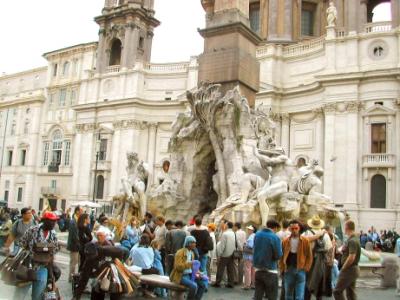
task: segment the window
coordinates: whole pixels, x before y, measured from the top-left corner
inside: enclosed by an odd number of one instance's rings
[[[68,61],[64,63],[63,66],[62,75],[64,76],[68,76],[70,63]]]
[[[10,182],[11,181],[7,180],[5,182],[5,189],[9,189],[10,187]]]
[[[250,27],[254,32],[259,33],[260,31],[260,8],[259,3],[253,3],[255,4],[250,4],[249,10],[250,26]]]
[[[17,116],[18,110],[15,108],[13,108],[12,111],[14,117]]]
[[[10,166],[12,165],[13,151],[14,150],[8,150],[7,165]]]
[[[66,94],[66,89],[61,89],[59,95],[59,105],[60,107],[65,106]]]
[[[16,123],[17,122],[13,121],[10,128],[10,135],[13,136],[15,135],[16,131]]]
[[[314,34],[314,17],[316,9],[316,8],[315,4],[304,2],[302,3],[301,24],[301,32],[302,36],[313,36]]]
[[[20,186],[17,191],[17,202],[22,202],[23,190],[22,186],[21,188]]]
[[[104,189],[104,177],[102,175],[98,175],[100,176],[97,176],[96,189],[96,199],[103,199]]]
[[[70,104],[73,105],[75,103],[76,99],[76,89],[72,89],[70,93]]]
[[[115,39],[112,43],[110,56],[109,65],[111,66],[116,65],[120,65],[121,57],[121,53],[122,45],[120,40],[119,39]]]
[[[47,166],[48,165],[49,149],[50,143],[48,142],[44,142],[43,147],[44,151],[43,152],[43,166]]]
[[[371,208],[386,208],[386,180],[384,176],[379,174],[372,176],[371,183]]]
[[[386,153],[386,124],[384,123],[378,123],[376,124],[372,124],[371,127],[371,153]]]
[[[54,180],[51,180],[50,186],[52,189],[56,189],[57,185],[57,181],[53,179]]]
[[[52,106],[54,104],[55,96],[56,96],[54,92],[52,92],[51,94],[50,92],[49,99],[49,106]]]
[[[99,160],[106,160],[107,148],[107,139],[102,139],[101,138],[100,143]]]
[[[24,166],[26,161],[26,149],[22,149],[24,150],[21,150],[21,159],[20,163],[21,161],[21,166]]]
[[[55,166],[59,166],[61,164],[62,148],[62,143],[63,145],[62,138],[62,134],[60,130],[56,130],[53,134],[52,145],[52,158],[51,165]]]
[[[5,190],[4,195],[4,201],[7,202],[8,202],[9,196],[9,191],[7,190]]]
[[[383,47],[379,46],[377,48],[376,46],[373,50],[373,52],[374,56],[379,57],[381,57],[382,56],[384,51]]]
[[[56,77],[57,75],[58,64],[56,62],[53,66],[53,77]]]
[[[78,59],[74,59],[73,61],[72,72],[73,75],[76,75],[78,70]]]
[[[39,200],[39,211],[42,211],[43,209],[44,204],[44,200],[45,199],[41,198]]]
[[[29,132],[29,127],[30,123],[29,120],[25,120],[24,127],[24,134],[28,134]]]
[[[71,142],[69,141],[65,141],[65,148],[64,165],[67,166],[70,164],[70,154]]]
[[[139,47],[138,45],[139,49],[143,49],[144,47],[144,39],[145,38],[141,37],[139,39]]]

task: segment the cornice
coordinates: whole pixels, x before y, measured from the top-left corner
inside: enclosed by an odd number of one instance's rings
[[[360,101],[347,101],[343,102],[337,102],[327,103],[323,104],[321,108],[324,113],[327,114],[332,114],[338,112],[342,113],[346,112],[351,113],[359,112],[363,107],[364,104]]]
[[[76,105],[71,108],[77,111],[87,111],[105,108],[113,107],[117,106],[124,107],[133,107],[131,106],[138,107],[148,108],[154,107],[158,109],[162,109],[171,108],[169,109],[185,108],[184,101],[176,101],[172,100],[168,101],[162,100],[164,101],[159,101],[147,100],[139,98],[130,98],[128,99],[116,100],[112,100],[105,102],[97,102],[93,103]]]

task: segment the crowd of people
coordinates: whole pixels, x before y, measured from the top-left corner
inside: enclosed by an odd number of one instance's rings
[[[65,217],[68,231],[67,248],[70,254],[70,261],[68,279],[74,287],[74,299],[79,299],[87,288],[89,279],[97,277],[103,270],[108,257],[118,258],[130,266],[130,270],[147,274],[169,275],[171,281],[187,287],[187,299],[202,299],[204,293],[210,288],[232,288],[238,286],[247,291],[254,290],[253,299],[278,299],[278,281],[282,280],[280,297],[287,300],[332,297],[336,299],[345,299],[342,293],[347,292],[347,299],[356,299],[355,285],[359,272],[358,266],[363,240],[355,232],[355,223],[347,220],[344,230],[346,235],[344,244],[337,240],[332,228],[316,215],[305,223],[295,220],[279,222],[271,220],[261,228],[248,224],[234,223],[228,220],[222,220],[219,224],[205,223],[201,216],[194,216],[189,222],[166,220],[163,215],[154,216],[148,211],[142,220],[132,216],[122,224],[121,232],[117,233],[117,227],[103,214],[96,218],[77,205],[70,216]],[[54,257],[59,248],[54,226],[59,223],[60,217],[52,212],[46,212],[39,216],[29,208],[22,208],[21,217],[13,222],[6,216],[2,225],[8,228],[8,235],[3,240],[3,248],[6,252],[14,243],[14,254],[22,247],[35,255],[36,243],[44,244],[52,249],[50,255]],[[40,299],[51,276],[47,265],[36,262],[34,268],[37,280],[32,282],[32,299]],[[142,285],[140,289],[147,298],[167,297],[167,291],[162,288]],[[104,299],[106,291],[94,287],[89,290],[92,299]],[[122,292],[114,292],[110,294],[111,299],[120,299]],[[215,280],[211,281],[212,274],[216,274]],[[117,244],[115,236],[119,236]],[[386,236],[392,235],[387,231]]]
[[[396,243],[400,235],[394,230],[381,230],[379,234],[376,229],[372,226],[367,232],[360,231],[360,243],[363,248],[367,250],[371,250],[387,252],[394,252],[396,248]]]

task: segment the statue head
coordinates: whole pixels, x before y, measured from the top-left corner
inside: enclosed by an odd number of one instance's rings
[[[137,162],[139,161],[138,154],[135,152],[127,152],[127,158],[128,162]]]
[[[315,167],[313,173],[313,174],[319,178],[321,178],[323,175],[324,171],[322,167],[318,165],[316,166]]]

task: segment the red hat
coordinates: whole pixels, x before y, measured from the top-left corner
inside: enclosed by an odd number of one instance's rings
[[[42,220],[45,219],[51,220],[55,221],[59,219],[59,218],[55,213],[48,211],[44,212],[44,213],[41,218]]]

